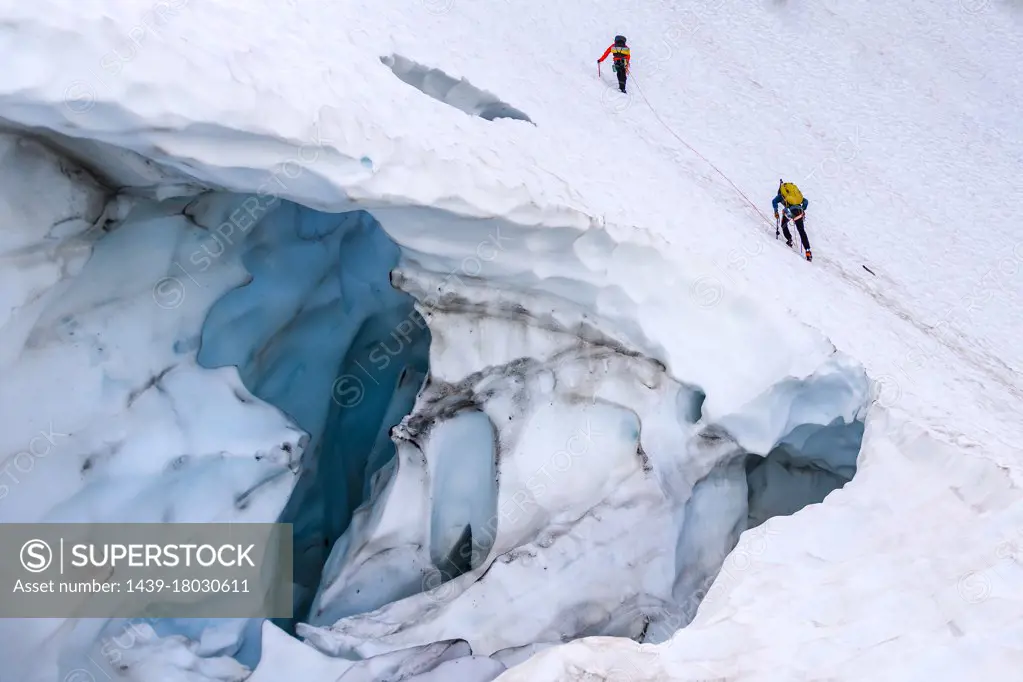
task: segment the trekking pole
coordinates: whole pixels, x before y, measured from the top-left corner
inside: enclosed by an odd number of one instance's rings
[[[780,224],[781,220],[780,216],[776,216],[776,241],[779,236]],[[779,193],[781,187],[783,183],[782,179],[779,179]]]

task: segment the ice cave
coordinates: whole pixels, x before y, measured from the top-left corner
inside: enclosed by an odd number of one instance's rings
[[[86,401],[97,401],[107,415],[60,446],[81,464],[65,482],[67,501],[49,518],[112,519],[125,514],[173,523],[224,513],[293,523],[295,543],[294,619],[273,622],[287,636],[339,661],[383,662],[403,651],[439,663],[467,659],[486,680],[538,649],[584,636],[614,635],[657,644],[687,625],[742,535],[818,502],[853,479],[869,390],[860,366],[835,352],[807,377],[777,380],[740,411],[710,411],[716,390],[673,370],[628,322],[628,305],[619,321],[593,312],[593,285],[564,266],[543,280],[514,279],[522,244],[551,259],[571,260],[573,252],[611,250],[608,236],[547,232],[411,208],[322,212],[265,192],[250,194],[198,188],[164,198],[118,183],[133,155],[106,148],[102,156],[70,158],[59,141],[6,135],[2,159],[8,206],[20,208],[28,249],[44,248],[62,266],[39,274],[41,282],[69,273],[62,294],[36,306],[23,331],[35,362],[59,362],[71,351],[89,370],[75,370]],[[219,622],[160,620],[147,624],[163,643],[183,636],[200,658],[257,669],[266,642],[284,643],[265,623],[234,620]],[[125,622],[77,623],[62,666],[73,666],[92,641],[124,635]],[[16,204],[17,180],[60,184],[68,200]],[[132,468],[154,479],[129,485],[119,500],[102,494]],[[28,235],[48,233],[53,245],[33,246]],[[20,291],[8,310],[31,301],[32,291]],[[462,245],[438,242],[439,224]],[[142,419],[149,433],[127,426]],[[270,450],[243,443],[276,443]]]

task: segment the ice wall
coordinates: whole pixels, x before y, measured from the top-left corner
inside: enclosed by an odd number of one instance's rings
[[[4,314],[0,331],[0,390],[4,429],[0,430],[0,522],[147,522],[265,521],[275,519],[290,495],[307,436],[276,409],[252,396],[233,368],[202,369],[195,356],[200,330],[211,305],[247,278],[235,252],[227,251],[203,269],[183,270],[210,235],[186,215],[189,198],[160,203],[113,196],[81,167],[32,141],[0,136],[2,270],[12,286],[3,286]],[[83,664],[82,655],[104,626],[103,621],[50,619],[0,622],[0,640],[9,676],[21,680],[51,680]]]
[[[430,377],[411,414],[394,431],[399,455],[332,554],[307,625],[300,625],[297,633],[318,649],[333,656],[371,656],[444,639],[465,639],[476,653],[490,655],[592,635],[615,634],[659,643],[689,622],[741,533],[767,517],[818,503],[854,472],[868,392],[867,378],[857,363],[833,352],[809,375],[782,377],[750,401],[725,411],[718,389],[722,378],[702,386],[679,381],[644,339],[641,329],[594,312],[591,284],[575,274],[577,249],[542,249],[543,237],[507,231],[502,241],[478,224],[475,234],[453,220],[453,235],[465,234],[468,251],[443,253],[429,245],[403,245],[405,256],[392,278],[396,286],[413,294],[432,331]],[[804,469],[819,468],[823,478],[798,471],[789,478],[764,476],[768,469],[752,469],[751,461],[779,462],[783,451]],[[412,212],[384,212],[381,224],[400,235]],[[699,330],[679,307],[679,326],[698,340]],[[535,274],[547,270],[552,277],[507,276],[524,262]],[[757,324],[748,314],[731,320],[739,329]],[[600,244],[590,244],[589,263],[600,259]]]
[[[6,444],[0,450],[6,479],[0,499],[3,520],[140,521],[285,520],[297,524],[296,598],[300,609],[316,589],[325,554],[368,491],[371,474],[394,455],[387,431],[408,411],[425,374],[429,332],[406,295],[391,288],[387,273],[398,257],[398,250],[366,212],[323,214],[271,196],[208,192],[161,201],[118,194],[41,144],[13,136],[0,136],[3,215],[0,250],[4,254],[3,347]],[[259,642],[245,641],[245,622],[158,621],[151,624],[155,633],[212,642],[199,648],[205,656],[229,655],[254,666],[259,656]],[[98,635],[113,637],[125,624],[82,621],[71,628],[69,648],[49,647],[73,666],[77,650]],[[6,623],[13,641],[58,627],[38,621],[28,626]],[[373,370],[358,385],[361,367]],[[113,176],[125,175],[124,167],[113,165]]]

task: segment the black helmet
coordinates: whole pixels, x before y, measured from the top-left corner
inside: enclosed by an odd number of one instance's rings
[[[615,38],[615,45],[622,46],[626,44],[626,37],[621,35],[616,35]]]

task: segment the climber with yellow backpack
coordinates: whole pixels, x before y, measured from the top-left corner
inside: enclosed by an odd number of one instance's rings
[[[772,202],[776,222],[779,217],[779,204],[784,204],[780,226],[789,247],[793,246],[791,233],[788,228],[788,223],[790,219],[794,222],[799,233],[807,261],[813,261],[809,241],[806,235],[804,226],[805,212],[809,202],[794,183],[780,180],[778,193]],[[778,229],[776,224],[776,239],[778,235]]]

